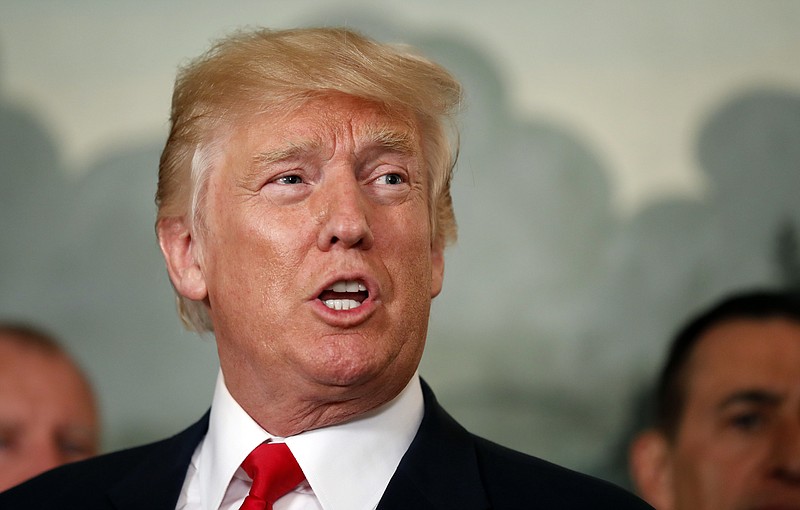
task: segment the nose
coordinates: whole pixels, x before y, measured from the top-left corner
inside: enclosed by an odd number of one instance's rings
[[[776,478],[786,483],[792,484],[796,486],[800,486],[800,422],[795,420],[791,423],[785,424],[778,438],[774,441],[773,448],[773,453],[775,462],[774,467],[774,473]]]
[[[370,204],[354,174],[350,168],[343,171],[332,172],[318,190],[321,213],[321,227],[319,231],[318,242],[319,250],[328,251],[336,247],[345,248],[370,249],[374,241],[369,222]]]

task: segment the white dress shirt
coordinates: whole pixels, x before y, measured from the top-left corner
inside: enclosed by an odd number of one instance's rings
[[[218,376],[212,403],[208,433],[194,452],[176,508],[180,510],[238,510],[249,491],[251,480],[240,466],[249,453],[263,441],[286,442],[306,476],[306,481],[275,503],[274,510],[374,510],[417,431],[423,416],[423,400],[419,377],[415,374],[404,390],[394,399],[373,411],[345,423],[305,432],[286,438],[277,437],[262,429],[239,405],[228,392],[221,371]]]

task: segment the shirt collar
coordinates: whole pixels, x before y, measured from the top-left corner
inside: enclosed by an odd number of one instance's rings
[[[346,510],[375,508],[402,458],[412,441],[422,420],[424,406],[419,378],[416,373],[397,397],[380,407],[349,422],[304,432],[284,439],[275,437],[260,427],[228,393],[221,371],[218,376],[212,403],[208,433],[200,447],[197,465],[203,500],[209,504],[208,508],[218,508],[235,473],[248,454],[257,446],[267,440],[285,441],[296,458],[321,505],[326,510]]]

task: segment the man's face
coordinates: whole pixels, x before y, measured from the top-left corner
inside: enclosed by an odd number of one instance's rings
[[[203,291],[193,297],[208,297],[223,372],[230,391],[245,408],[257,406],[264,389],[284,388],[310,400],[362,398],[373,406],[391,398],[405,385],[416,369],[424,346],[431,300],[441,289],[443,270],[442,250],[432,247],[428,203],[429,184],[423,164],[419,137],[410,119],[391,116],[373,104],[338,94],[313,100],[284,117],[257,116],[236,131],[226,147],[225,162],[210,176],[203,223],[206,231],[200,244]]]
[[[20,345],[0,336],[0,492],[44,471],[62,464],[86,458],[97,453],[98,427],[96,412],[90,391],[74,367],[65,358]]]
[[[701,339],[691,358],[688,372],[685,410],[677,437],[668,455],[675,509],[713,510],[800,509],[800,325],[785,319],[761,320],[735,320],[715,326]]]

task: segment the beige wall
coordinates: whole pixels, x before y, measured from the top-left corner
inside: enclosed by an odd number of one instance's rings
[[[463,118],[464,151],[454,191],[462,239],[449,255],[445,291],[437,301],[423,373],[456,415],[492,439],[617,480],[614,456],[629,420],[629,408],[658,363],[669,333],[690,310],[727,290],[749,285],[784,282],[793,277],[774,263],[779,228],[800,221],[792,190],[798,190],[799,151],[779,141],[800,139],[800,4],[795,2],[481,1],[330,2],[324,1],[244,2],[52,0],[46,1],[0,0],[0,315],[39,320],[61,334],[87,366],[99,386],[107,423],[106,446],[114,448],[170,433],[198,416],[208,403],[215,370],[213,342],[181,333],[152,233],[152,198],[158,154],[165,130],[171,85],[176,66],[203,50],[210,39],[241,25],[349,24],[382,39],[411,42],[452,68],[468,86],[468,109]]]

